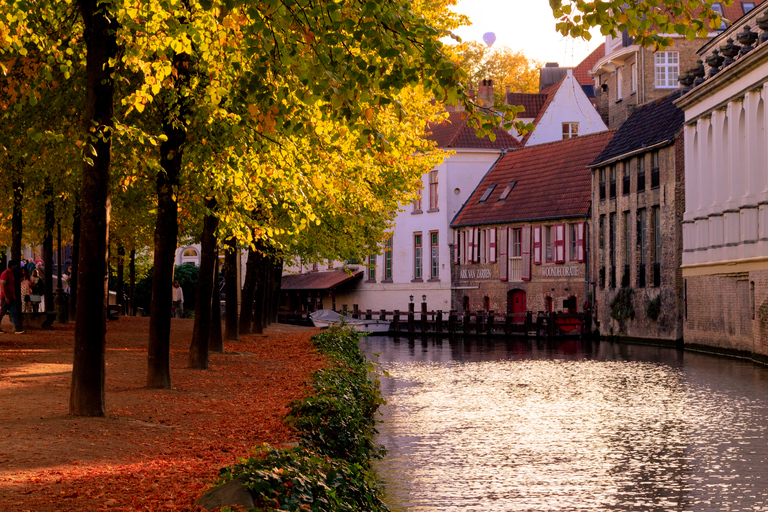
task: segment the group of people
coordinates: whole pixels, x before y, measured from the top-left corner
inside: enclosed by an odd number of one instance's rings
[[[21,268],[21,279],[20,286],[22,306],[22,312],[26,313],[33,312],[45,311],[45,304],[42,298],[44,291],[44,282],[40,274],[40,270],[33,267],[30,272],[30,266],[36,265],[32,262]]]

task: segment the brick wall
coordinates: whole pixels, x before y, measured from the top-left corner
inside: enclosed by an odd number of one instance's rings
[[[591,271],[596,286],[595,317],[600,323],[600,334],[623,334],[631,337],[661,339],[671,341],[683,338],[683,304],[681,264],[682,246],[681,222],[684,205],[680,204],[682,196],[682,132],[673,144],[659,150],[659,187],[653,188],[651,180],[651,151],[626,160],[622,163],[629,166],[630,186],[628,195],[623,193],[621,166],[617,167],[615,200],[610,198],[610,173],[606,168],[606,200],[599,201],[599,169],[593,172],[592,260]],[[610,317],[610,304],[621,287],[633,289],[632,302],[635,313],[634,318],[620,324]],[[638,213],[645,210],[646,220],[645,266],[645,283],[641,278],[641,262],[638,241]],[[611,288],[610,269],[610,213],[615,214],[615,286]],[[656,233],[653,215],[654,207],[659,207],[660,219],[661,254],[657,261],[655,257]],[[659,297],[661,302],[661,314],[656,320],[649,318],[645,311],[648,302]],[[645,160],[645,191],[638,192],[638,171],[640,158]],[[660,286],[654,286],[654,265],[658,261],[660,269]],[[600,216],[604,219],[603,247],[600,249]],[[605,267],[605,286],[600,286],[600,268]],[[627,254],[627,231],[625,227],[629,221],[629,253]],[[629,272],[624,280],[627,265]]]
[[[618,129],[626,120],[636,105],[647,103],[666,95],[674,90],[669,88],[657,88],[655,82],[655,69],[654,52],[649,49],[643,49],[629,57],[618,67],[622,68],[622,98],[618,98],[618,70],[600,75],[600,84],[607,84],[607,92],[601,86],[596,89],[596,104],[599,112],[605,118],[610,129]],[[701,37],[691,41],[684,38],[675,38],[673,46],[665,51],[678,52],[679,62],[679,74],[683,74],[687,70],[695,66],[698,59],[696,51],[710,39]],[[637,64],[637,92],[633,94],[631,88],[631,64]]]

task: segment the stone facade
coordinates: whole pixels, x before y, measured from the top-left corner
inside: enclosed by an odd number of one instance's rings
[[[759,9],[747,15],[699,50],[699,58],[706,63],[703,69],[691,71],[686,83],[693,85],[676,103],[685,113],[686,182],[690,184],[685,191],[686,206],[683,223],[683,273],[685,292],[685,345],[745,355],[764,361],[768,358],[768,148],[766,140],[768,85],[768,26],[758,30],[757,19],[764,9]],[[733,60],[723,62],[723,55]],[[755,30],[747,31],[746,24]]]
[[[461,257],[459,264],[453,265],[454,297],[452,309],[459,311],[491,311],[502,313],[513,313],[513,299],[515,292],[524,292],[523,311],[561,311],[583,312],[587,296],[589,278],[584,257],[579,258],[575,251],[576,240],[571,240],[580,223],[585,230],[585,219],[569,219],[547,220],[535,225],[518,223],[480,227],[478,231],[487,233],[491,230],[496,230],[496,240],[502,241],[506,238],[498,234],[503,230],[507,231],[508,250],[498,249],[493,258],[487,253],[481,253],[480,261],[475,263]],[[542,228],[541,263],[537,264],[532,256],[525,261],[521,253],[526,242],[520,239],[520,251],[515,253],[513,232],[525,233],[532,238],[527,242],[533,250],[535,239],[534,226]],[[549,247],[550,261],[547,261],[546,229],[554,230],[557,224],[565,227],[565,258],[561,264],[554,261],[554,247]],[[530,266],[530,280],[523,280],[523,264]],[[503,280],[502,264],[508,264],[507,278]]]
[[[618,334],[636,338],[643,338],[676,342],[682,339],[684,306],[681,271],[682,237],[681,224],[683,209],[683,138],[681,133],[671,145],[635,155],[595,169],[593,173],[592,224],[592,270],[596,300],[594,314],[602,334]],[[621,289],[629,290],[635,317],[619,322],[611,317],[611,303]],[[659,300],[659,314],[656,319],[650,318],[647,311],[649,302]],[[651,180],[656,159],[658,159],[658,186]],[[644,176],[639,172],[642,165],[645,169]],[[626,179],[623,170],[628,169]]]
[[[768,142],[766,136],[768,113],[765,103],[768,98],[768,30],[758,29],[757,19],[765,9],[757,9],[747,15],[699,50],[699,58],[706,63],[705,68],[689,72],[684,83],[694,86],[675,102],[685,113],[686,186],[683,231],[684,249],[682,267],[685,291],[685,344],[751,356],[765,361],[768,357]],[[724,62],[723,55],[733,59]]]

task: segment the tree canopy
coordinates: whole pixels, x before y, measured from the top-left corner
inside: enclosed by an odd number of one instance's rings
[[[556,28],[562,35],[591,39],[590,29],[599,26],[603,35],[611,34],[617,36],[626,31],[630,37],[634,37],[635,43],[644,46],[653,46],[658,49],[668,47],[674,43],[669,34],[678,34],[690,39],[705,37],[712,31],[721,26],[722,20],[719,14],[711,9],[714,3],[722,3],[730,6],[733,0],[716,1],[712,0],[604,0],[596,1],[574,0],[550,0],[550,5],[557,20]]]

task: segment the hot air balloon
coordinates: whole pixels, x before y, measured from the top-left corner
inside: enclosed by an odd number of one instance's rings
[[[495,33],[491,32],[486,32],[482,37],[487,46],[490,47],[495,43],[496,37]]]

